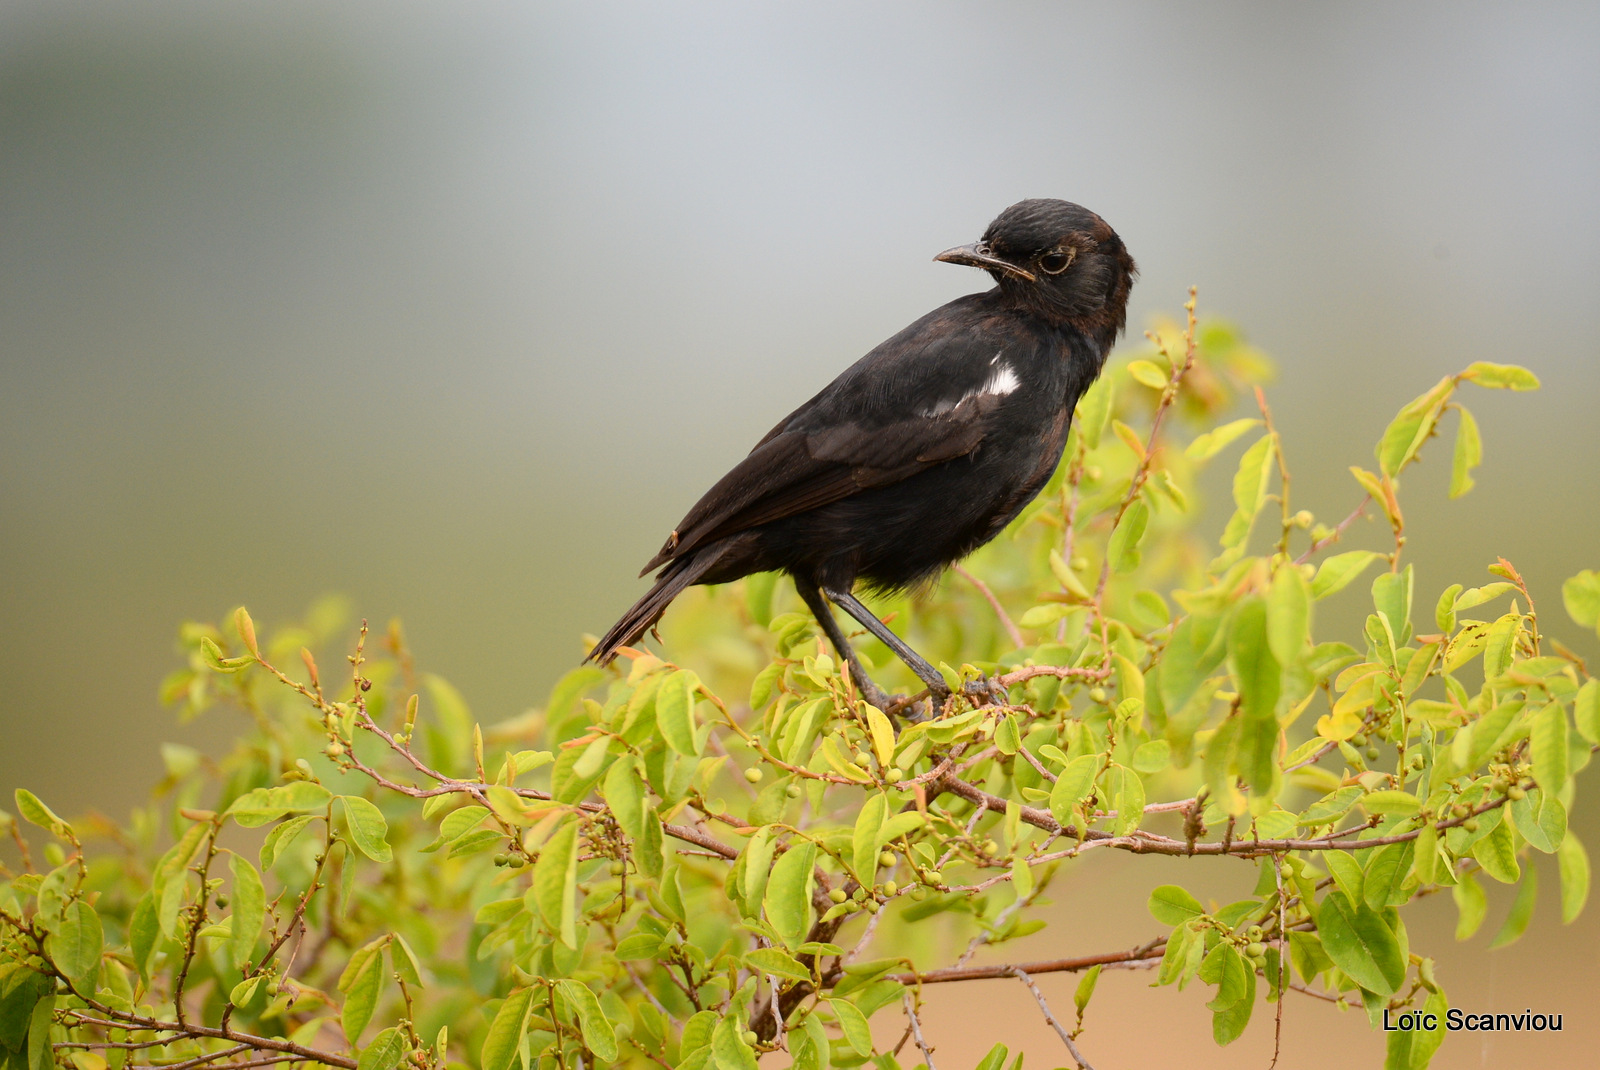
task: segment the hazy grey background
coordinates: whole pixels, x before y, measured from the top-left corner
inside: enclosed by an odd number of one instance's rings
[[[159,739],[221,740],[227,723],[179,729],[153,698],[179,621],[247,604],[268,625],[337,590],[374,621],[403,616],[422,661],[456,681],[485,721],[521,712],[642,589],[631,577],[688,504],[776,419],[885,335],[984,279],[929,259],[1026,195],[1077,199],[1112,221],[1142,264],[1130,322],[1140,328],[1199,283],[1203,310],[1233,317],[1283,368],[1273,394],[1305,505],[1341,516],[1358,497],[1345,466],[1370,462],[1372,443],[1398,404],[1475,358],[1528,364],[1545,380],[1538,395],[1470,394],[1489,456],[1472,496],[1445,502],[1446,441],[1407,488],[1424,615],[1440,588],[1504,553],[1533,579],[1551,632],[1570,635],[1557,593],[1561,577],[1600,564],[1595,296],[1600,290],[1600,9],[1593,5],[1019,4],[550,5],[10,3],[0,14],[0,790],[26,782],[62,808],[124,811],[153,776]],[[1543,936],[1589,968],[1598,942],[1592,926]]]

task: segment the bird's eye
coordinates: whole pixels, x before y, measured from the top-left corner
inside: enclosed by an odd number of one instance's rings
[[[1063,250],[1058,249],[1045,254],[1039,259],[1039,266],[1046,274],[1055,275],[1062,273],[1073,261],[1076,251],[1071,249]]]

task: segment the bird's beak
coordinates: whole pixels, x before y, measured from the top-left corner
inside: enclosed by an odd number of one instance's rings
[[[1032,282],[1038,281],[1034,274],[991,253],[986,243],[982,241],[952,248],[937,255],[934,259],[938,261],[978,267],[993,271],[1000,271],[1017,278]]]

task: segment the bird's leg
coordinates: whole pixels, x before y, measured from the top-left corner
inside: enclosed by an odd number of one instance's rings
[[[815,617],[836,650],[845,661],[857,689],[870,704],[881,710],[889,709],[892,699],[869,676],[836,620],[817,586],[796,578],[796,589]]]
[[[933,697],[935,712],[950,695],[950,690],[941,673],[893,632],[863,604],[850,593],[824,589],[826,597],[844,610],[893,651],[924,683]],[[985,677],[963,686],[963,693],[976,704],[1003,703],[1007,700],[1003,691]]]
[[[939,671],[890,630],[879,618],[849,592],[825,589],[824,593],[828,599],[841,608],[887,646],[922,680],[936,700],[940,702],[949,697],[949,689]]]

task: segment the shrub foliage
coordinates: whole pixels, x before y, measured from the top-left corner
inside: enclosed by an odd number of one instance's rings
[[[918,1012],[926,985],[1015,976],[1082,1066],[1094,1058],[1085,1015],[1101,970],[1145,968],[1158,984],[1197,984],[1221,1045],[1304,990],[1366,1010],[1448,1006],[1431,958],[1410,944],[1402,915],[1415,898],[1449,889],[1465,939],[1485,920],[1484,880],[1522,886],[1499,940],[1520,936],[1535,903],[1530,851],[1557,855],[1563,914],[1570,922],[1587,898],[1589,864],[1565,817],[1600,730],[1600,687],[1578,656],[1548,635],[1519,571],[1502,559],[1485,585],[1415,592],[1399,479],[1443,427],[1454,425],[1451,495],[1468,491],[1481,446],[1462,388],[1535,388],[1521,368],[1477,362],[1406,404],[1382,436],[1372,468],[1351,467],[1360,501],[1332,526],[1291,505],[1289,456],[1259,386],[1269,366],[1225,324],[1195,325],[1192,294],[1185,323],[1153,330],[1147,350],[1116,360],[1080,403],[1066,455],[1046,493],[932,597],[883,600],[878,607],[952,679],[989,673],[1005,698],[981,707],[960,696],[924,719],[865,705],[788,584],[769,574],[688,598],[673,613],[664,656],[630,650],[618,669],[568,672],[539,711],[481,728],[449,683],[418,671],[399,629],[342,633],[328,610],[260,636],[243,608],[224,626],[186,626],[187,663],[164,690],[190,716],[220,705],[242,713],[240,741],[220,762],[171,746],[155,803],[124,827],[62,820],[31,792],[16,792],[17,815],[50,834],[39,860],[9,814],[16,858],[0,874],[0,1059],[4,1069],[259,1066],[287,1062],[376,1070],[473,1065],[489,1070],[581,1070],[610,1065],[749,1070],[775,1049],[798,1068],[935,1064]],[[1172,884],[1151,889],[1149,941],[1038,963],[991,948],[1035,931],[1053,877],[1111,852],[1245,859],[1240,899],[1219,905]],[[1232,512],[1218,540],[1196,530],[1199,470],[1232,463]],[[1371,599],[1360,633],[1329,639],[1312,627],[1318,602]],[[1600,616],[1600,575],[1584,572],[1562,590],[1570,617],[1589,630]],[[1390,1033],[1389,1066],[1426,1067],[1443,1033]],[[1034,974],[1077,971],[1075,1016],[1047,1006]],[[858,640],[886,684],[914,682],[880,644]],[[999,1070],[1009,1053],[998,1043],[981,1070]]]

